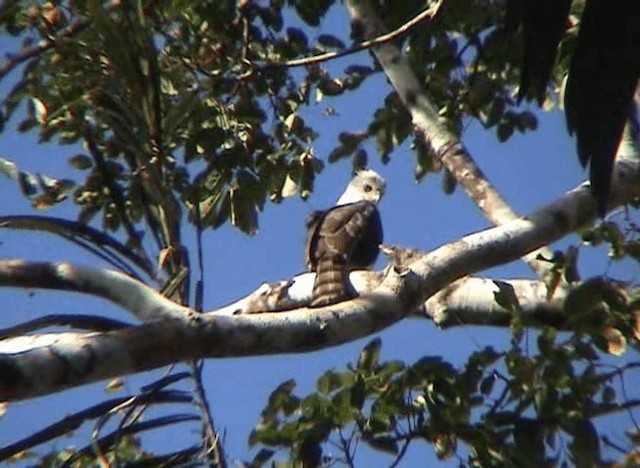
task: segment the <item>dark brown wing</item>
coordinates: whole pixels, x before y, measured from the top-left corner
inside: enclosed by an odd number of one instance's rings
[[[343,254],[350,269],[366,268],[375,262],[379,251],[379,246],[383,241],[383,233],[381,221],[378,210],[373,203],[364,201],[350,204],[337,206],[325,211],[317,211],[311,214],[307,222],[307,236],[305,248],[305,261],[308,271],[315,271],[319,259],[328,254]]]
[[[324,212],[314,212],[307,222],[306,263],[309,271],[317,271],[314,287],[312,306],[321,306],[352,298],[354,294],[348,282],[348,272],[353,269],[369,267],[374,263],[379,251],[379,246],[383,239],[381,220],[375,205],[369,202],[360,202],[351,204],[338,206]]]

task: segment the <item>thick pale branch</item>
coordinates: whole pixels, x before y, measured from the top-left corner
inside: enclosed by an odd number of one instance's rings
[[[72,269],[64,263],[60,268],[63,272],[74,271],[77,276],[35,269],[30,276],[24,262],[5,262],[0,269],[0,285],[59,288],[93,293],[114,300],[107,289],[127,288],[125,295],[137,299],[139,306],[147,311],[138,317],[149,319],[156,317],[162,321],[147,323],[138,327],[101,333],[65,333],[0,340],[0,400],[16,400],[49,393],[110,377],[146,370],[189,359],[305,352],[334,346],[372,334],[397,322],[420,307],[428,297],[466,275],[518,259],[524,254],[558,239],[593,219],[595,215],[595,204],[587,186],[581,186],[527,217],[501,226],[467,236],[456,242],[445,245],[426,255],[421,255],[406,268],[390,268],[380,285],[370,294],[353,300],[318,309],[299,309],[288,312],[226,316],[194,313],[165,299],[145,286],[118,274],[87,269]],[[618,161],[611,199],[615,205],[631,200],[640,193],[637,163]],[[99,287],[91,281],[115,281]],[[115,297],[129,308],[135,304]]]
[[[190,309],[179,305],[164,297],[156,291],[142,283],[130,277],[115,271],[84,267],[65,263],[38,263],[19,260],[0,260],[0,287],[7,287],[40,288],[71,291],[88,294],[103,298],[119,305],[142,321],[152,321],[164,318],[180,318],[193,313]]]
[[[190,320],[164,320],[126,329],[103,333],[64,333],[0,340],[0,400],[17,400],[45,394],[115,376],[138,372],[185,360],[207,357],[222,357],[305,352],[337,345],[374,333],[400,320],[406,307],[393,291],[387,291],[317,311],[303,310],[277,314],[244,315],[231,317],[194,314]]]
[[[82,330],[101,331],[106,331],[133,326],[132,324],[121,321],[98,316],[79,314],[51,314],[18,324],[18,325],[0,330],[0,340],[10,337],[20,336],[37,330],[49,327],[69,327]]]
[[[476,277],[465,277],[442,289],[425,301],[414,313],[418,316],[425,316],[440,327],[444,328],[473,325],[496,326],[509,326],[513,314],[496,303],[494,293],[498,291],[496,280]],[[233,303],[211,312],[219,315],[261,314],[267,312],[283,312],[296,308],[303,307],[311,301],[315,273],[305,273],[288,280],[262,284],[257,290]],[[548,291],[547,285],[542,281],[518,279],[505,279],[498,282],[512,288],[522,309],[521,313],[523,324],[531,327],[550,325],[562,329],[565,325],[562,306],[566,291],[557,291],[551,300],[547,297]],[[350,280],[356,292],[360,295],[368,294],[380,284],[384,277],[381,271],[358,270],[350,273]]]
[[[551,300],[547,296],[548,289],[546,284],[541,281],[517,279],[496,281],[488,278],[465,277],[442,289],[425,302],[426,315],[442,328],[473,325],[488,326],[509,326],[513,318],[513,313],[499,305],[495,298],[495,294],[499,291],[498,285],[512,288],[521,308],[520,315],[523,325],[531,327],[550,326],[562,329],[567,325],[563,313],[563,301],[565,297],[566,291],[558,292]]]

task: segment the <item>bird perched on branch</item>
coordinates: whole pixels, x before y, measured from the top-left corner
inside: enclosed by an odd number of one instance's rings
[[[327,210],[313,212],[307,221],[307,235],[305,249],[305,260],[308,271],[316,271],[311,307],[319,307],[351,299],[357,295],[349,282],[349,271],[370,268],[378,257],[379,247],[383,240],[383,231],[380,216],[376,205],[384,194],[386,185],[382,177],[372,170],[361,170],[354,176],[334,207]]]

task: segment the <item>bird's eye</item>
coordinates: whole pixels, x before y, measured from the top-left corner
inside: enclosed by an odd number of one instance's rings
[[[369,192],[373,190],[373,187],[371,185],[367,184],[364,187],[364,191],[367,192]]]

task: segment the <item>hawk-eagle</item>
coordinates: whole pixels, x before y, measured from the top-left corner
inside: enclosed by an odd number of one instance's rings
[[[333,208],[313,212],[307,221],[307,235],[305,249],[305,260],[308,271],[316,271],[311,307],[319,307],[351,299],[357,295],[349,282],[349,272],[356,269],[364,269],[372,266],[379,254],[379,246],[383,241],[383,233],[381,221],[376,205],[384,194],[386,185],[382,177],[372,170],[362,170],[357,172]]]

